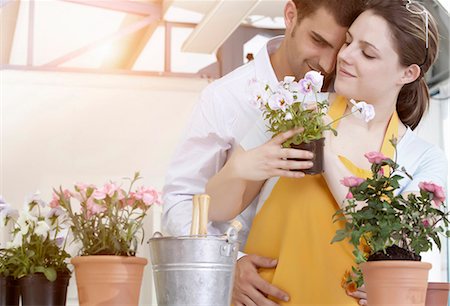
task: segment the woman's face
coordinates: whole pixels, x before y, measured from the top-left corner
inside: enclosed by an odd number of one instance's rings
[[[336,92],[341,95],[358,100],[364,100],[370,103],[375,103],[380,100],[395,101],[402,85],[402,79],[406,68],[402,67],[399,62],[399,57],[394,48],[392,34],[386,21],[382,18],[373,14],[371,11],[365,11],[356,19],[349,29],[346,35],[346,41],[338,53],[335,86]]]

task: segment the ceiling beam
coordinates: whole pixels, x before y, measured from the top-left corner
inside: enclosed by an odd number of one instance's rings
[[[131,34],[118,39],[112,43],[111,50],[113,50],[112,54],[104,60],[101,66],[102,69],[122,69],[131,70],[153,34],[160,23],[160,18],[156,18],[151,24]],[[123,20],[120,28],[125,28],[132,24],[138,22],[143,17],[128,15]]]
[[[244,1],[226,0],[217,0],[215,5],[204,17],[184,43],[182,47],[182,52],[192,52],[212,54],[217,51],[217,50],[250,13],[257,7],[261,0],[248,0]]]
[[[149,17],[144,18],[139,21],[129,25],[127,27],[120,29],[116,32],[96,41],[82,47],[74,51],[68,53],[58,58],[43,65],[45,67],[52,67],[58,66],[71,60],[89,51],[105,45],[106,44],[131,34],[155,22],[156,17],[152,16],[147,16]]]
[[[9,64],[10,60],[11,52],[13,44],[14,35],[18,18],[20,4],[20,0],[8,1],[2,2],[2,6],[0,8],[0,64]]]
[[[161,4],[157,1],[153,1],[146,3],[138,1],[114,0],[105,1],[97,0],[61,0],[63,1],[83,5],[101,8],[105,9],[118,11],[131,14],[145,16],[151,15],[160,14],[161,10]]]

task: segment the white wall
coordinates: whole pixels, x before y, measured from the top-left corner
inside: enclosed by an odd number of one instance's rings
[[[450,160],[450,145],[449,140],[450,136],[448,114],[449,116],[450,99],[448,98],[450,90],[450,79],[437,86],[440,88],[441,94],[435,97],[437,99],[431,99],[429,110],[416,130],[417,134],[429,142],[434,144],[446,151],[447,159]],[[433,250],[421,255],[423,256],[422,261],[431,262],[433,266],[429,274],[429,281],[447,281],[448,277],[448,241],[441,236],[442,248],[440,253],[435,244],[434,243]],[[450,182],[447,180],[447,196],[450,189]],[[447,208],[449,204],[449,202],[447,198]]]
[[[52,187],[64,186],[71,187],[76,181],[101,185],[109,180],[119,180],[123,177],[131,177],[137,170],[144,177],[141,184],[162,189],[165,174],[171,155],[201,91],[207,84],[206,80],[196,79],[126,76],[122,75],[78,74],[47,72],[1,71],[1,137],[0,194],[9,202],[19,207],[26,196],[40,189],[43,199],[50,200]],[[142,305],[151,305],[151,267],[147,265],[141,297]],[[148,217],[146,226],[147,240],[153,229],[159,229],[160,210],[156,209],[153,219]],[[72,282],[69,293],[69,303],[76,305],[76,289]],[[145,243],[140,250],[141,256],[150,257]],[[3,233],[0,238],[7,236]]]

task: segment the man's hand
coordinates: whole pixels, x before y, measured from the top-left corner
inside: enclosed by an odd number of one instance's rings
[[[366,306],[370,305],[367,302],[367,295],[366,290],[364,285],[361,286],[361,287],[357,289],[357,291],[351,293],[347,292],[348,295],[353,297],[357,299],[359,299],[359,305],[363,305]]]
[[[279,305],[268,299],[267,296],[271,296],[280,300],[289,301],[289,295],[261,278],[258,272],[258,267],[269,268],[275,268],[277,264],[277,260],[252,254],[245,256],[238,260],[236,267],[234,287],[233,290],[233,302],[234,306],[274,306]]]

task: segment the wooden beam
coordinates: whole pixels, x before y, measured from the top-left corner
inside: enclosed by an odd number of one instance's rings
[[[60,0],[63,1],[83,5],[96,7],[123,12],[126,13],[144,16],[153,15],[160,15],[161,11],[161,4],[154,1],[147,3],[137,1],[115,0],[104,1],[96,0]]]
[[[112,55],[105,59],[102,63],[101,68],[104,69],[132,69],[132,68],[151,37],[159,25],[159,20],[155,20],[154,22],[143,28],[131,34],[118,39],[112,43],[111,51],[112,49],[113,51]],[[142,17],[129,15],[125,17],[120,28],[125,28],[143,18]]]
[[[10,1],[2,2],[2,5],[0,9],[0,64],[9,64],[10,60],[11,52],[13,44],[14,35],[18,18],[20,4],[20,0],[12,0]]]
[[[114,41],[137,31],[148,26],[158,19],[154,16],[149,16],[124,28],[123,28],[116,32],[101,39],[60,57],[42,66],[58,66],[79,56],[87,52],[103,45],[111,41]]]
[[[182,52],[192,52],[213,54],[221,45],[253,10],[258,5],[261,0],[248,0],[244,1],[226,0],[217,0],[215,5],[204,17],[184,43],[182,47]]]

